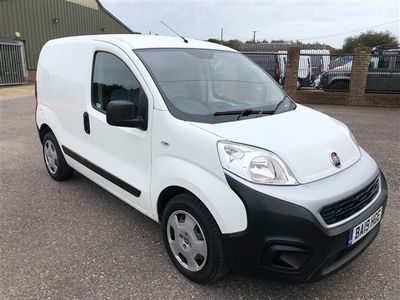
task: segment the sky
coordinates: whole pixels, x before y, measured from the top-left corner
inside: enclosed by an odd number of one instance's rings
[[[397,36],[400,41],[400,0],[314,0],[310,1],[296,0],[243,0],[239,1],[215,0],[169,0],[165,1],[147,0],[101,0],[102,5],[134,31],[163,35],[174,35],[160,21],[164,22],[185,37],[205,40],[209,38],[220,38],[221,27],[224,31],[223,40],[235,39],[244,41],[252,39],[255,30],[257,40],[299,40],[306,43],[316,41],[328,44],[337,48],[341,48],[345,38],[369,30],[384,31],[388,30]]]

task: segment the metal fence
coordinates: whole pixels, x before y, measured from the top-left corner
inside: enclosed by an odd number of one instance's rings
[[[300,50],[297,89],[328,91],[348,91],[352,72],[353,59],[354,55],[331,55],[328,50],[321,49],[317,50],[308,49]],[[383,53],[373,54],[372,53],[367,77],[366,92],[373,93],[400,93],[400,50],[396,51],[387,51]],[[287,51],[283,50],[278,52],[254,51],[241,52],[251,59],[261,67],[279,83],[284,86],[287,60]]]
[[[22,84],[28,82],[28,76],[26,64],[25,57],[24,47],[22,42],[9,40],[0,40],[0,86],[9,85]]]
[[[328,50],[318,50],[306,49],[300,51],[298,74],[298,80],[297,85],[298,89],[310,89],[342,91],[347,91],[349,86],[352,66],[353,55],[331,55]],[[287,58],[287,50],[275,52],[241,52],[251,59],[261,67],[279,83],[284,86],[285,80]]]
[[[389,53],[385,54],[372,54],[369,66],[366,88],[366,92],[383,93],[400,93],[400,54],[392,54]]]
[[[286,57],[280,53],[276,52],[241,52],[245,55],[252,60],[268,73],[271,77],[275,79],[275,82],[282,83],[281,70],[281,66],[286,65]]]

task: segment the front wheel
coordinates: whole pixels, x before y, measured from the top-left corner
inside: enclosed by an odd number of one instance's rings
[[[185,193],[174,197],[169,201],[163,213],[162,222],[164,243],[167,251],[176,268],[185,276],[194,282],[205,283],[213,281],[225,274],[227,270],[223,247],[222,236],[217,224],[205,206],[195,197],[189,193]]]

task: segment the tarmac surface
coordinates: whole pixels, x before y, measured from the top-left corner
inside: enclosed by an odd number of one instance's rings
[[[0,299],[50,298],[55,299],[69,298],[86,299],[99,298],[121,299],[126,298],[145,299],[188,298],[227,299],[252,299],[271,298],[294,299],[348,299],[353,298],[400,299],[400,109],[334,106],[311,106],[348,124],[359,142],[378,162],[387,179],[389,188],[389,200],[379,235],[368,249],[348,266],[325,280],[309,284],[287,284],[241,274],[230,274],[211,285],[200,285],[192,283],[178,273],[169,259],[162,243],[160,226],[81,175],[76,173],[70,181],[60,183],[52,180],[45,169],[34,121],[34,98],[16,93],[6,99],[4,89],[0,89],[0,225]]]

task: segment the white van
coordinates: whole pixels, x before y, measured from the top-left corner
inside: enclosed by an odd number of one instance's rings
[[[243,55],[227,47],[207,42],[169,37],[137,35],[98,35],[66,38],[49,41],[41,51],[37,72],[37,97],[36,120],[46,167],[50,176],[58,182],[70,178],[76,170],[154,220],[161,223],[166,250],[177,269],[191,280],[203,283],[215,280],[229,270],[245,270],[283,280],[310,281],[327,276],[359,255],[377,235],[387,200],[387,183],[375,162],[357,143],[346,125],[328,116],[293,102],[270,76]]]
[[[316,78],[321,74],[326,71],[329,70],[330,60],[330,50],[324,49],[304,49],[300,50],[300,55],[307,55],[311,58],[312,72],[312,79]]]
[[[301,49],[300,52],[298,74],[297,88],[304,87],[309,87],[313,85],[318,78],[319,81],[319,75],[328,70],[330,62],[330,50],[314,49]],[[287,51],[283,50],[282,51],[278,51],[279,71],[280,80],[278,81],[282,84],[284,84],[287,59]]]
[[[307,87],[311,86],[312,74],[312,68],[311,57],[306,55],[301,55],[299,58],[298,74],[297,83],[297,88],[303,87]],[[280,80],[279,80],[282,85],[284,85],[286,72],[287,56],[287,51],[278,51],[279,71]]]

